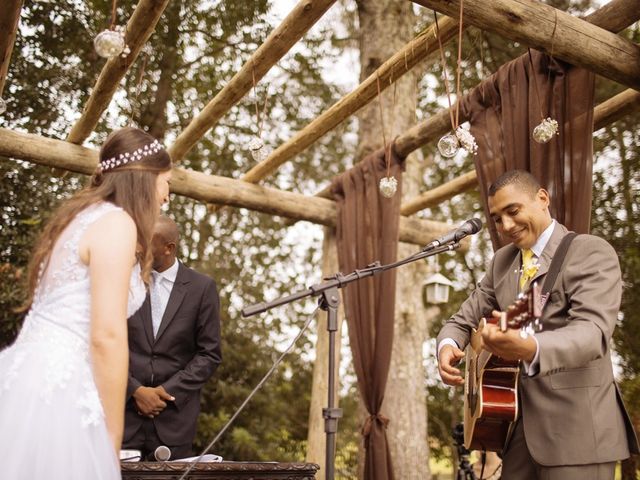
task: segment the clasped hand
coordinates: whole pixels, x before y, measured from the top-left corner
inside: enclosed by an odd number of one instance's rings
[[[496,324],[482,321],[479,327],[482,341],[482,348],[503,359],[512,361],[519,360],[530,362],[534,359],[537,349],[537,344],[531,335],[522,339],[519,330],[509,329],[503,333]],[[464,380],[457,366],[464,356],[464,352],[455,346],[445,345],[439,353],[439,372],[444,383],[450,385],[462,385]],[[495,320],[500,318],[501,312],[493,311],[492,316]]]
[[[167,406],[167,401],[173,401],[176,399],[168,393],[166,391],[162,385],[155,387],[149,387],[141,386],[132,394],[139,414],[151,418],[153,418],[162,412]]]

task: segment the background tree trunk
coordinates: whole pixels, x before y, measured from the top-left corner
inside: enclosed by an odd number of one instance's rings
[[[427,436],[427,419],[425,373],[422,350],[427,334],[427,314],[421,300],[421,284],[427,270],[427,263],[421,262],[402,267],[398,270],[394,342],[391,364],[383,408],[383,413],[390,418],[388,433],[393,465],[396,478],[406,480],[430,478]],[[399,2],[391,0],[361,0],[357,2],[360,26],[359,41],[361,71],[360,80],[365,79],[387,59],[413,37],[416,19],[410,2]],[[416,123],[417,82],[420,68],[418,67],[400,79],[396,86],[390,86],[383,94],[384,135],[388,141]],[[374,101],[359,113],[359,132],[358,159],[382,146],[383,138],[378,101]],[[407,168],[403,178],[403,199],[411,198],[419,193],[424,168],[421,152],[416,152],[407,158]],[[399,259],[416,251],[416,246],[401,244],[398,253]],[[395,109],[393,104],[395,87]]]

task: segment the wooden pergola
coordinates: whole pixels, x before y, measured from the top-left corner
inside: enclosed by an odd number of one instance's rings
[[[584,67],[630,88],[597,106],[594,113],[596,130],[640,107],[640,47],[615,34],[640,19],[640,10],[634,0],[614,0],[584,19],[580,19],[533,0],[501,0],[488,3],[477,0],[465,0],[464,23],[499,33],[506,38],[519,41],[578,66]],[[326,189],[312,196],[261,186],[257,184],[377,97],[376,79],[380,79],[381,90],[387,88],[413,67],[426,60],[431,62],[438,49],[435,24],[424,30],[383,64],[354,90],[337,102],[248,171],[238,180],[175,167],[172,189],[174,193],[212,204],[240,207],[329,226],[335,226],[335,206]],[[131,51],[126,61],[118,57],[107,60],[80,117],[71,128],[65,141],[0,128],[0,155],[90,175],[97,164],[97,151],[81,145],[94,129],[108,106],[121,81],[151,35],[169,0],[141,0],[127,24],[127,41]],[[249,92],[254,80],[259,81],[323,15],[336,0],[301,0],[227,84],[186,127],[168,148],[175,163],[179,163],[225,114]],[[477,186],[476,174],[472,171],[409,200],[401,206],[400,241],[422,245],[449,228],[446,224],[411,217],[416,213]],[[437,139],[450,129],[448,109],[444,109],[405,132],[396,139],[397,152],[403,156]],[[7,0],[6,14],[0,21],[0,93],[4,87],[23,0]],[[418,4],[454,17],[460,9],[459,0],[414,0]],[[459,26],[452,18],[446,17],[438,23],[441,39],[445,43],[455,36]]]
[[[434,61],[438,50],[435,24],[428,27],[387,60],[356,88],[325,111],[238,179],[212,175],[180,167],[180,163],[197,143],[215,127],[222,117],[251,90],[254,80],[258,82],[305,34],[335,2],[335,0],[301,0],[232,78],[189,123],[168,148],[175,163],[171,192],[210,204],[242,208],[333,227],[336,223],[336,206],[326,188],[315,195],[307,195],[259,185],[261,181],[273,173],[376,98],[378,94],[377,79],[383,91],[418,64]],[[629,88],[596,106],[594,116],[595,130],[599,129],[640,108],[640,47],[616,34],[640,19],[638,0],[613,0],[583,20],[533,0],[464,0],[464,24],[491,31],[592,71]],[[127,25],[127,42],[132,51],[126,61],[118,57],[108,60],[102,70],[80,117],[70,128],[66,140],[60,140],[0,128],[0,155],[84,174],[92,174],[98,162],[98,151],[82,146],[102,117],[121,81],[151,35],[169,0],[140,0]],[[414,214],[477,187],[476,171],[471,171],[406,201],[401,208],[400,241],[423,245],[450,228],[448,224],[417,218]],[[402,157],[436,140],[451,129],[449,109],[443,109],[404,132],[396,140],[397,151]],[[5,0],[0,25],[0,95],[5,82],[23,0]],[[457,35],[458,23],[450,17],[458,16],[461,0],[412,0],[418,4],[448,16],[438,21],[441,39],[444,43]]]

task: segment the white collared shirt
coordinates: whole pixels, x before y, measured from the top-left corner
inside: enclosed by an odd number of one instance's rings
[[[172,266],[162,272],[152,271],[152,275],[153,281],[150,287],[150,294],[152,317],[152,321],[154,337],[156,336],[172,290],[174,285],[178,270],[180,264],[175,260]]]
[[[551,237],[556,224],[556,222],[553,218],[550,224],[542,233],[538,238],[536,242],[531,248],[537,260],[541,257],[543,251]]]

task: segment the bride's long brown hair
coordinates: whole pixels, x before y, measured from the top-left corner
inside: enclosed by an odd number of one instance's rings
[[[75,216],[88,206],[101,201],[108,201],[122,208],[131,216],[137,226],[138,259],[141,265],[143,280],[148,283],[152,264],[151,241],[155,222],[159,214],[158,201],[156,197],[156,181],[158,174],[171,169],[171,159],[166,150],[162,149],[155,153],[147,153],[140,159],[102,172],[99,167],[91,178],[88,185],[60,206],[51,217],[36,242],[29,266],[27,277],[28,297],[21,310],[26,310],[31,306],[40,275],[46,270],[51,253],[59,237]],[[128,127],[111,133],[100,150],[100,162],[116,157],[120,154],[134,151],[152,143],[155,139],[145,132],[134,127]]]

